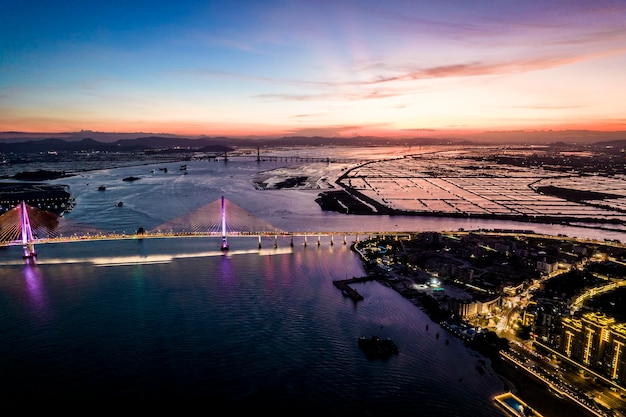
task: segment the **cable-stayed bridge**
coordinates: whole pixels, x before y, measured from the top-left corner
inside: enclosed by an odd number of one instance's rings
[[[67,221],[61,222],[59,216],[29,205],[23,202],[0,216],[0,246],[10,246],[21,245],[24,249],[24,258],[34,258],[38,255],[35,250],[36,244],[91,240],[132,239],[174,237],[221,237],[221,250],[229,250],[228,237],[258,236],[258,245],[260,249],[262,237],[272,237],[274,247],[278,247],[279,237],[289,237],[290,245],[294,246],[294,238],[300,238],[303,245],[308,245],[307,238],[317,239],[317,245],[321,244],[321,236],[327,236],[329,244],[333,245],[335,236],[339,236],[345,245],[349,235],[356,235],[354,240],[359,241],[359,234],[371,237],[380,233],[356,232],[302,232],[292,233],[275,227],[268,222],[259,218],[243,208],[223,198],[148,230],[141,228],[132,234],[109,233],[86,225],[77,225]],[[384,233],[390,235],[396,233]]]

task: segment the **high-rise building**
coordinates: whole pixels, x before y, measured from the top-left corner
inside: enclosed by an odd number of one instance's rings
[[[561,321],[561,329],[560,348],[561,352],[571,359],[577,362],[582,362],[583,342],[582,332],[583,330],[581,321],[579,318],[569,317],[563,317]]]
[[[608,378],[619,382],[623,385],[626,385],[626,324],[620,323],[610,327],[610,341],[605,348],[605,367]]]
[[[564,317],[561,321],[562,328],[559,348],[561,352],[572,360],[596,371],[602,374],[607,378],[623,385],[626,384],[626,323],[615,323],[615,319],[600,313],[587,313],[579,317]]]

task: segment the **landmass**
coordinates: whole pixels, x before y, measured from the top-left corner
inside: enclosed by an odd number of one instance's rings
[[[542,150],[458,149],[443,149],[429,153],[406,155],[400,158],[383,159],[355,165],[344,171],[336,179],[337,190],[322,191],[316,200],[322,210],[361,215],[408,215],[511,220],[533,223],[586,223],[604,226],[613,230],[626,230],[626,173],[619,155],[604,155],[600,152],[588,152],[583,155],[572,156],[569,152],[560,153],[551,148]]]
[[[23,181],[43,181],[48,180],[68,177],[73,176],[73,174],[69,174],[64,171],[38,170],[34,171],[26,171],[20,172],[14,175],[12,179]]]
[[[3,214],[17,206],[23,201],[30,206],[59,215],[71,210],[74,204],[74,200],[70,193],[68,185],[54,184],[48,184],[35,182],[26,184],[18,182],[0,182],[0,214]]]
[[[626,321],[620,302],[626,294],[626,246],[609,240],[603,242],[539,234],[530,230],[502,231],[423,232],[403,237],[378,237],[353,243],[352,248],[361,258],[367,271],[381,283],[392,288],[423,310],[446,331],[489,360],[494,371],[503,378],[504,389],[518,392],[546,417],[559,417],[567,409],[571,415],[588,415],[613,416],[613,411],[626,413],[626,380],[611,373],[611,369],[621,369],[626,360],[622,354],[615,368],[606,368],[607,360],[599,357],[585,364],[576,353],[568,353],[567,330],[587,326],[592,329],[596,322],[605,330],[605,343],[621,343]],[[603,342],[593,341],[595,352],[603,351],[595,344]],[[612,351],[606,344],[605,352]]]
[[[358,345],[364,352],[367,358],[371,360],[380,359],[387,360],[390,356],[399,354],[399,350],[396,344],[390,339],[381,339],[379,336],[375,335],[374,336],[368,337],[363,336],[358,339]]]

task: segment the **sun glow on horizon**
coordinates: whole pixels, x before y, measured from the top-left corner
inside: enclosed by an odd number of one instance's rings
[[[397,137],[462,135],[497,130],[568,130],[622,131],[626,129],[626,84],[622,78],[626,70],[626,48],[622,45],[626,30],[626,3],[612,0],[599,4],[570,4],[533,1],[507,4],[479,2],[469,7],[450,3],[365,1],[358,7],[350,2],[261,4],[236,0],[238,7],[219,9],[200,3],[174,8],[136,0],[125,6],[76,3],[71,14],[61,14],[53,4],[42,4],[40,14],[29,13],[27,2],[8,9],[0,18],[0,50],[8,63],[0,66],[0,131],[54,133],[86,130],[108,132],[165,132],[171,134],[239,137],[326,136],[341,137],[364,136]]]

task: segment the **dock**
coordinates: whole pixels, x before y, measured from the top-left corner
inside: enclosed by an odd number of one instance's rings
[[[348,285],[352,283],[364,282],[376,279],[375,277],[371,277],[354,277],[350,279],[340,280],[336,280],[332,283],[339,289],[340,289],[343,294],[349,296],[354,302],[360,301],[364,299],[362,295],[358,293],[358,291]]]

